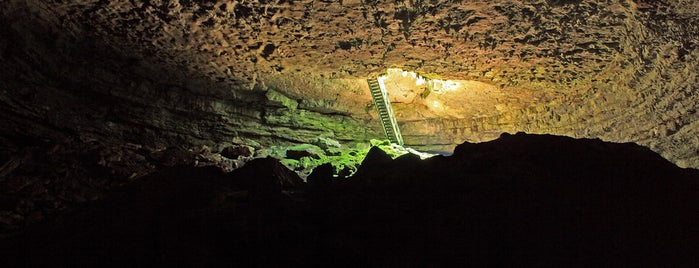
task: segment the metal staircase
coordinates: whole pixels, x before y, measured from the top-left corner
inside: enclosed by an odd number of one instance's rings
[[[403,145],[403,140],[388,97],[384,82],[383,83],[384,77],[375,77],[367,79],[371,94],[378,112],[379,117],[387,138],[393,143]]]

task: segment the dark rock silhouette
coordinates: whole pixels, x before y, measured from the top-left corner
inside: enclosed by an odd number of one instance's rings
[[[387,166],[392,162],[392,158],[384,151],[377,147],[372,147],[367,154],[359,167],[357,171],[352,178],[352,184],[369,184],[376,183],[372,180],[381,180],[388,171]]]
[[[332,183],[334,169],[331,163],[328,163],[317,166],[307,178],[308,188],[309,192],[322,190],[326,189],[330,187]]]
[[[24,235],[2,241],[0,248],[6,256],[0,260],[7,268],[18,265],[122,267],[128,265],[241,266],[318,266],[441,267],[445,266],[476,267],[695,267],[699,253],[699,173],[695,170],[679,168],[647,149],[634,144],[617,144],[593,140],[519,133],[481,144],[464,143],[449,157],[439,156],[424,160],[410,154],[393,160],[373,148],[355,177],[338,181],[324,191],[324,198],[316,200],[297,192],[281,192],[284,187],[296,188],[297,178],[288,178],[278,162],[269,158],[249,162],[245,168],[226,175],[213,168],[176,167],[160,171],[115,192],[110,197],[57,219],[27,228]],[[275,202],[257,202],[256,194],[272,198]]]
[[[247,164],[241,168],[233,171],[230,175],[235,183],[241,185],[248,190],[250,195],[256,197],[264,199],[278,197],[283,190],[300,190],[305,182],[294,172],[285,167],[279,160],[271,157],[250,160]]]

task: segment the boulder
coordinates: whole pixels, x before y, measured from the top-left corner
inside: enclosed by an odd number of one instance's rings
[[[313,144],[318,146],[322,149],[326,151],[328,151],[328,149],[336,149],[341,148],[341,144],[336,140],[330,138],[322,137],[318,137],[313,143]]]
[[[289,191],[294,190],[299,190],[304,184],[303,180],[294,172],[290,170],[277,159],[270,157],[260,158],[249,161],[245,166],[230,173],[234,183],[238,184],[248,190],[251,197],[257,199],[267,199],[279,197],[283,190]]]
[[[247,157],[251,157],[254,153],[254,149],[251,147],[243,145],[233,145],[231,146],[226,147],[221,151],[221,155],[227,158],[232,159],[236,159],[240,157],[241,156]]]
[[[194,163],[196,159],[196,155],[195,153],[182,148],[176,147],[169,147],[164,150],[156,151],[150,153],[150,157],[157,165],[165,167],[171,167],[183,165],[190,165]]]
[[[298,160],[304,157],[308,157],[316,159],[319,159],[321,155],[324,155],[323,150],[317,146],[309,144],[300,144],[302,145],[291,146],[286,152],[286,158]]]
[[[379,178],[383,178],[385,173],[390,172],[387,168],[393,160],[387,153],[378,147],[374,146],[369,151],[362,162],[357,171],[352,177],[352,181],[356,183],[367,184],[372,184],[375,179]]]

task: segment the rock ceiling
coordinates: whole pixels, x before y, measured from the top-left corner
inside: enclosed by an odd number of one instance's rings
[[[8,0],[0,3],[0,106],[3,136],[33,135],[53,139],[75,136],[81,139],[135,143],[153,147],[180,144],[201,144],[306,142],[321,135],[345,142],[381,138],[381,131],[364,78],[394,72],[390,94],[407,145],[426,149],[448,148],[464,141],[485,141],[496,137],[502,132],[546,133],[643,144],[683,167],[699,167],[697,99],[699,43],[699,2],[692,0],[599,0],[379,1],[345,1],[99,0]],[[432,83],[459,83],[457,90],[438,90],[414,83],[420,76]]]

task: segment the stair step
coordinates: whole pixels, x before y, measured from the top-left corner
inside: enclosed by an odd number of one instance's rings
[[[376,108],[385,134],[389,141],[402,145],[403,141],[398,127],[394,118],[390,102],[387,98],[387,94],[379,82],[377,78],[369,78],[367,81]]]

